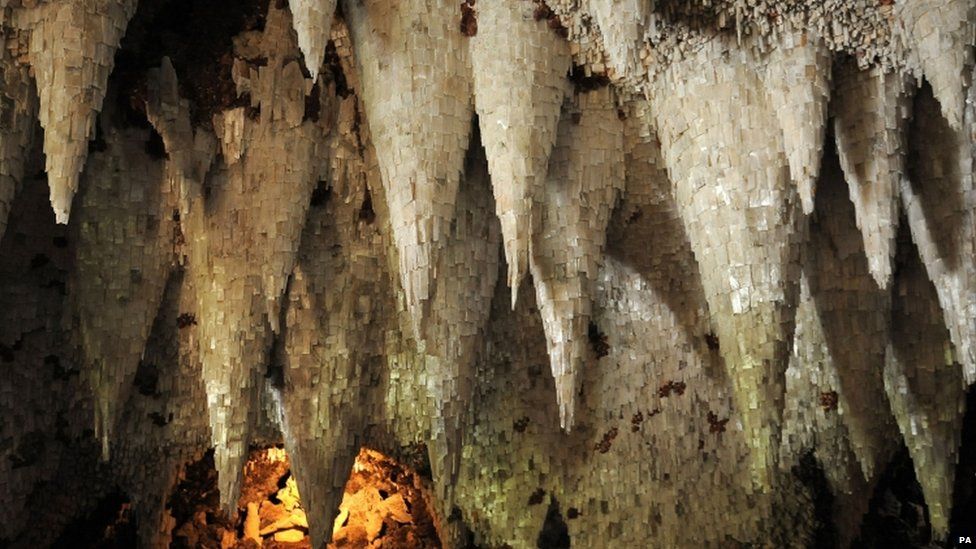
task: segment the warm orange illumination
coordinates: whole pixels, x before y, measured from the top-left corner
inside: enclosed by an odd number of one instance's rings
[[[424,496],[423,481],[409,468],[375,450],[362,449],[354,462],[333,527],[333,539],[330,548],[380,545],[391,548],[441,547]],[[308,519],[302,505],[297,483],[291,472],[289,456],[282,447],[253,450],[245,467],[239,506],[245,518],[236,529],[214,527],[228,546],[247,539],[265,547],[270,543],[287,543],[289,547],[311,547]]]

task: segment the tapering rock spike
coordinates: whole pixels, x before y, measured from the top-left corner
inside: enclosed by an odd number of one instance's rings
[[[348,97],[338,105],[338,129],[328,141],[330,199],[324,206],[310,211],[292,280],[287,293],[281,352],[284,383],[280,390],[283,413],[282,431],[308,518],[313,547],[322,547],[330,538],[345,484],[361,443],[359,437],[369,413],[364,400],[368,380],[364,379],[365,365],[379,358],[370,343],[377,339],[380,300],[373,298],[389,291],[387,281],[378,268],[379,261],[372,255],[379,235],[377,224],[366,230],[359,226],[357,211],[366,193],[366,161],[359,156],[343,153],[357,148],[356,135],[352,130],[357,109],[356,97]]]
[[[956,360],[961,366],[967,383],[976,383],[976,190],[973,183],[973,128],[976,123],[976,107],[970,102],[965,112],[966,131],[955,131],[943,117],[928,85],[923,85],[916,97],[914,115],[910,133],[913,137],[909,163],[913,167],[911,178],[901,179],[901,199],[911,234],[927,272],[935,287],[955,352]],[[971,101],[976,98],[976,90],[970,89]]]
[[[831,74],[831,53],[825,42],[812,31],[785,32],[767,56],[765,71],[761,73],[772,107],[775,111],[782,131],[782,137],[793,181],[797,188],[804,213],[808,214],[813,211],[815,187],[820,168],[826,126]]]
[[[44,149],[53,210],[58,223],[67,223],[78,182],[87,154],[88,141],[93,135],[95,119],[102,106],[115,55],[129,20],[135,12],[137,0],[67,0],[39,4],[32,15],[36,21],[30,33],[29,60],[35,75],[40,103],[39,118],[44,131]]]
[[[890,405],[908,448],[927,505],[934,536],[941,539],[947,535],[953,500],[953,489],[965,407],[965,383],[959,367],[946,352],[949,343],[936,292],[912,244],[906,235],[899,243],[899,254],[904,256],[893,289],[892,339],[889,345],[884,373],[885,385]]]
[[[704,289],[732,385],[736,410],[751,448],[754,479],[759,488],[769,488],[780,431],[784,386],[799,280],[799,244],[805,231],[795,188],[790,184],[782,141],[769,136],[782,136],[773,107],[761,93],[760,80],[747,56],[727,55],[726,45],[715,38],[686,59],[668,68],[651,91],[651,103],[665,162],[674,185],[678,208],[700,267]],[[734,122],[728,118],[727,112],[742,113]]]
[[[431,460],[434,473],[439,476],[438,483],[455,484],[460,466],[461,449],[467,412],[470,407],[480,342],[487,339],[486,330],[499,269],[498,261],[500,236],[492,199],[484,150],[479,143],[472,143],[459,189],[455,219],[438,268],[443,284],[432,302],[432,321],[425,336],[428,354],[435,356],[432,365],[438,383],[429,388],[437,409],[432,413],[432,432],[437,433],[434,449],[441,459]]]
[[[625,117],[624,124],[626,184],[608,230],[607,244],[609,252],[635,268],[662,297],[685,329],[690,339],[701,339],[701,335],[709,331],[706,304],[696,261],[678,212],[669,177],[661,155],[661,145],[654,129],[648,102],[641,98],[619,112]],[[707,344],[701,351],[708,354]]]
[[[639,52],[643,39],[646,25],[654,9],[654,0],[588,0],[589,8],[600,28],[600,33],[609,63],[616,76],[623,76],[632,71],[637,72],[640,63]]]
[[[501,223],[512,303],[514,309],[520,284],[526,272],[532,228],[533,202],[543,185],[550,153],[556,138],[556,130],[567,85],[566,75],[570,65],[569,44],[549,29],[544,21],[534,21],[535,4],[516,0],[494,0],[477,4],[478,34],[469,38],[475,100],[482,140],[487,154],[497,213]]]
[[[342,499],[343,489],[359,448],[358,433],[365,418],[362,396],[366,383],[357,376],[367,356],[362,350],[369,335],[370,316],[357,313],[357,300],[350,291],[365,289],[348,268],[322,270],[323,267],[338,267],[343,258],[334,258],[329,246],[313,246],[307,249],[301,263],[296,267],[287,307],[283,354],[284,382],[282,393],[284,439],[308,518],[313,547],[322,547],[331,537],[333,522]],[[328,227],[331,238],[318,238],[318,244],[347,240],[337,234],[350,232],[347,227]],[[318,225],[327,227],[329,223],[323,220]]]
[[[907,176],[906,156],[907,152],[907,126],[911,111],[911,91],[909,79],[903,75],[885,72],[880,66],[862,71],[852,61],[839,66],[836,72],[834,111],[834,135],[841,167],[849,187],[850,199],[854,206],[857,225],[861,233],[870,271],[880,288],[886,289],[891,279],[894,254],[894,244],[899,221],[898,200],[900,181]]]
[[[167,155],[166,176],[173,192],[177,194],[181,224],[181,235],[195,235],[202,227],[203,202],[203,181],[215,157],[217,144],[214,136],[211,132],[194,129],[191,123],[189,102],[179,96],[176,71],[168,57],[163,57],[160,68],[149,71],[147,75],[147,90],[146,113],[150,122],[162,138]],[[191,212],[191,204],[199,205],[199,210]]]
[[[435,290],[437,258],[453,218],[458,185],[470,132],[473,114],[470,67],[459,26],[460,8],[457,2],[446,0],[406,0],[392,4],[378,0],[344,2],[359,71],[361,95],[381,172],[394,240],[398,252],[399,272],[414,335],[419,340],[429,312],[429,301]]]
[[[133,381],[163,295],[172,261],[172,220],[168,213],[175,204],[175,198],[165,180],[162,162],[149,156],[144,145],[148,137],[146,130],[136,129],[118,130],[112,124],[112,116],[102,116],[107,151],[92,156],[92,170],[85,172],[84,183],[89,187],[80,201],[76,256],[71,279],[73,302],[79,321],[79,333],[86,364],[85,371],[95,397],[96,434],[102,442],[102,459],[108,460],[113,435],[124,407],[132,391]],[[147,218],[160,219],[154,224],[139,221]]]
[[[293,25],[297,35],[299,47],[304,55],[306,65],[314,82],[317,78],[322,65],[336,7],[337,0],[290,0],[291,9],[293,16]]]
[[[278,319],[278,306],[296,259],[300,239],[318,170],[314,143],[321,130],[314,122],[304,119],[306,83],[293,56],[298,46],[289,42],[290,26],[286,10],[270,7],[264,33],[251,36],[237,47],[258,49],[268,58],[268,64],[237,78],[247,78],[253,104],[260,106],[260,117],[257,121],[245,116],[243,107],[217,114],[214,123],[225,160],[210,174],[215,189],[219,189],[205,209],[200,205],[191,205],[193,229],[190,270],[194,277],[200,315],[198,328],[203,377],[206,383],[210,421],[223,508],[231,512],[236,503],[242,469],[257,408],[258,387]]]
[[[864,477],[864,460],[856,454],[845,419],[836,406],[833,397],[842,385],[827,343],[828,338],[824,329],[826,325],[811,294],[806,275],[801,277],[801,294],[797,311],[794,347],[786,377],[787,397],[781,451],[781,467],[803,466],[804,457],[812,450],[813,457],[823,470],[827,483],[834,498],[832,515],[837,529],[839,547],[848,547],[858,534],[881,470],[890,458],[890,452],[873,454],[871,470],[876,472],[869,478]]]
[[[847,434],[845,443],[857,458],[864,480],[869,483],[876,481],[894,450],[898,432],[889,409],[877,404],[886,400],[882,376],[886,345],[889,339],[890,294],[878,286],[869,271],[869,262],[855,222],[855,209],[848,196],[836,155],[830,149],[825,156],[817,199],[817,215],[810,227],[810,237],[803,265],[809,296],[816,310],[809,322],[819,322],[821,336],[805,342],[795,340],[797,346],[817,346],[807,359],[808,364],[822,361],[821,368],[831,381],[831,388],[823,390],[829,400],[824,413],[835,413],[843,423]],[[832,401],[836,395],[836,406]]]
[[[971,82],[974,59],[973,45],[976,38],[976,4],[971,0],[901,0],[895,3],[895,15],[908,50],[909,59],[913,59],[919,66],[926,79],[931,83],[934,95],[940,104],[942,112],[951,127],[957,130],[962,130],[967,90]]]
[[[592,314],[591,297],[604,252],[607,226],[617,196],[624,183],[623,127],[608,87],[569,98],[560,123],[541,202],[537,204],[538,230],[533,234],[532,251],[529,264],[544,328],[552,373],[555,380],[561,427],[568,432],[573,428],[577,394],[581,382],[580,372],[586,361],[593,360],[588,335]]]

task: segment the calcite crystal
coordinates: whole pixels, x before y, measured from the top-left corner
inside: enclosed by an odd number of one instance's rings
[[[945,118],[940,117],[930,88],[924,87],[917,96],[912,132],[920,138],[913,141],[912,159],[913,175],[901,181],[901,202],[918,252],[935,287],[958,362],[962,366],[967,384],[976,381],[976,264],[976,188],[973,177],[973,124],[976,120],[973,103],[968,104],[965,112],[968,130],[954,130]],[[970,102],[976,94],[970,93]]]
[[[92,155],[92,167],[83,179],[87,188],[79,201],[77,247],[72,283],[72,293],[79,322],[78,331],[95,400],[95,433],[101,440],[103,459],[108,459],[113,436],[124,404],[128,400],[150,331],[160,305],[174,256],[172,243],[173,219],[165,213],[176,206],[176,196],[165,177],[163,162],[147,155],[145,143],[150,136],[146,130],[135,128],[106,131],[106,151]],[[107,112],[101,117],[108,124],[111,113]]]
[[[935,290],[911,245],[906,244],[906,266],[900,273],[894,298],[892,321],[893,334],[888,346],[884,371],[884,380],[891,407],[912,457],[916,473],[931,514],[932,527],[939,538],[948,534],[953,485],[965,405],[964,385],[960,368],[945,351],[948,344]]]
[[[316,80],[323,63],[326,45],[329,35],[336,6],[338,0],[293,0],[290,4],[293,17],[293,23],[298,39],[299,46],[304,56],[306,66],[311,74],[312,80]]]
[[[401,0],[251,0],[192,3],[163,0],[0,0],[0,546],[35,547],[74,544],[72,521],[90,523],[99,507],[124,500],[142,546],[262,543],[309,538],[313,546],[384,539],[382,520],[405,520],[404,499],[363,486],[354,505],[340,503],[357,455],[373,448],[414,471],[411,490],[424,493],[442,546],[706,547],[728,545],[813,546],[831,529],[840,547],[872,541],[861,517],[876,515],[896,470],[918,481],[919,490],[892,490],[907,513],[918,506],[920,536],[943,542],[965,519],[972,456],[966,407],[976,375],[976,238],[974,36],[973,0]],[[241,480],[249,454],[287,451],[293,476],[278,494],[290,514],[263,523]],[[218,492],[187,505],[185,486],[201,474]],[[342,522],[367,504],[385,509],[358,530]]]
[[[850,189],[850,200],[854,205],[858,228],[861,232],[872,275],[881,288],[886,288],[891,280],[899,213],[898,200],[901,181],[906,178],[907,126],[911,111],[912,88],[908,76],[896,73],[889,73],[879,67],[861,71],[851,62],[838,67],[833,130],[841,166]]]
[[[784,32],[777,46],[771,50],[766,61],[766,71],[761,76],[782,131],[784,151],[787,156],[793,181],[797,188],[804,213],[808,214],[813,211],[815,186],[820,167],[827,117],[827,106],[830,90],[832,56],[823,39],[814,32]]]
[[[51,195],[51,203],[59,223],[67,223],[80,174],[84,165],[89,139],[93,137],[95,118],[102,106],[109,76],[112,71],[115,51],[136,8],[136,0],[71,0],[62,2],[40,2],[26,16],[31,20],[30,43],[28,57],[36,79],[40,101],[39,120],[44,130],[44,148]]]
[[[661,141],[664,161],[674,185],[678,209],[701,270],[702,281],[713,323],[734,391],[744,433],[753,448],[754,477],[759,486],[768,487],[781,420],[784,378],[798,290],[799,249],[804,221],[795,187],[789,183],[782,139],[769,138],[782,136],[773,104],[763,93],[757,70],[741,56],[729,52],[727,44],[717,38],[683,63],[672,65],[650,97]],[[739,110],[739,119],[732,121],[727,113]]]
[[[974,59],[973,42],[976,37],[976,5],[970,0],[920,0],[916,1],[895,2],[896,29],[905,43],[910,61],[916,64],[927,81],[931,83],[934,95],[941,105],[941,112],[953,129],[959,130],[963,129],[967,90],[970,84]]]
[[[580,387],[582,369],[592,360],[589,337],[592,309],[591,298],[605,245],[607,224],[623,180],[623,131],[608,87],[591,92],[577,95],[567,103],[550,163],[549,174],[540,200],[538,230],[533,238],[530,267],[536,291],[536,297],[545,330],[551,370],[554,378],[561,427],[570,431],[574,423],[576,396]]]
[[[569,46],[535,17],[536,5],[516,0],[501,0],[477,4],[478,34],[469,38],[474,98],[482,140],[486,149],[497,214],[501,222],[513,307],[516,301],[520,284],[527,270],[535,204],[543,186],[550,153],[555,142],[560,111],[568,85],[565,77],[570,65]]]
[[[419,340],[424,320],[429,315],[429,302],[436,290],[438,257],[453,217],[458,185],[472,122],[471,71],[459,26],[460,10],[458,4],[444,0],[412,0],[391,4],[377,0],[344,3],[362,86],[362,99],[382,174],[385,193],[389,202],[393,235],[399,256],[399,271],[414,334]]]
[[[622,1],[602,0],[589,0],[588,4],[600,29],[600,33],[609,66],[618,75],[624,75],[639,68],[640,64],[639,54],[643,41],[643,37],[651,23],[654,4],[654,0],[626,0]]]

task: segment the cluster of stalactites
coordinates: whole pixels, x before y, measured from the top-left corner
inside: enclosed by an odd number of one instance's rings
[[[972,149],[974,3],[970,0],[896,2],[891,12],[892,34],[906,52],[900,69],[835,63],[834,43],[812,31],[780,29],[775,38],[706,32],[699,46],[650,71],[649,36],[655,35],[653,3],[592,0],[571,13],[563,1],[549,3],[565,22],[533,3],[516,1],[364,0],[343,4],[357,69],[358,89],[381,178],[400,283],[414,340],[437,359],[441,383],[431,391],[437,410],[430,430],[444,437],[445,471],[455,472],[461,421],[470,391],[475,338],[488,320],[491,284],[476,278],[496,261],[472,243],[495,239],[482,217],[476,227],[458,223],[460,205],[479,212],[491,207],[498,219],[513,305],[524,274],[531,273],[546,337],[562,428],[572,429],[582,368],[596,360],[586,343],[594,281],[604,253],[607,222],[623,183],[623,128],[615,102],[637,91],[646,95],[681,220],[701,270],[703,289],[752,458],[757,485],[768,487],[778,451],[796,310],[820,288],[801,285],[802,246],[806,245],[826,137],[833,137],[872,279],[878,289],[891,288],[899,221],[904,220],[934,290],[962,380],[942,394],[911,394],[911,378],[926,375],[897,356],[885,363],[884,384],[899,426],[916,451],[919,475],[941,531],[947,515],[944,462],[923,451],[913,421],[935,422],[951,441],[959,434],[958,395],[976,379],[976,267]],[[265,67],[235,66],[235,82],[261,111],[256,121],[242,107],[215,114],[213,137],[192,128],[171,67],[165,64],[151,80],[147,112],[170,154],[158,174],[170,187],[134,200],[141,209],[157,202],[178,210],[199,312],[199,342],[224,505],[233,503],[257,401],[258,377],[276,332],[287,278],[292,274],[310,195],[321,174],[322,129],[304,118],[305,98],[320,73],[336,7],[335,0],[294,0],[290,6],[298,43],[292,44],[286,10],[271,6],[266,30],[240,42],[270,59]],[[67,0],[17,8],[12,24],[30,34],[25,58],[34,71],[52,204],[59,222],[66,222],[121,38],[136,0]],[[103,279],[121,277],[110,298],[121,300],[146,288],[158,302],[172,256],[151,232],[132,233],[114,219],[122,213],[97,204],[86,206],[86,218],[106,229],[81,234],[92,241],[77,270],[78,308],[104,443],[146,340],[154,308],[118,309],[118,322],[134,317],[126,348],[111,349],[111,317],[98,319]],[[0,230],[15,185],[33,106],[14,61],[5,56],[2,93],[18,105],[0,143]],[[621,82],[640,82],[639,88],[613,87],[574,91],[565,77],[574,57],[591,62],[594,47],[601,60]],[[852,421],[853,450],[868,477],[877,471],[870,422]],[[601,36],[594,44],[569,43],[558,31],[568,27],[571,41],[584,14],[591,16]],[[113,232],[125,242],[146,240],[147,258],[132,258],[98,240]],[[469,151],[476,116],[493,203],[467,186],[485,183],[479,151]],[[211,171],[219,194],[204,208],[201,185],[219,149],[221,159]],[[90,201],[122,183],[107,179],[91,183]],[[841,394],[843,407],[858,410],[857,393]],[[300,51],[314,80],[304,78],[296,52]],[[474,294],[462,307],[449,296]],[[111,135],[109,147],[123,147],[122,136]],[[905,166],[912,157],[914,181]]]

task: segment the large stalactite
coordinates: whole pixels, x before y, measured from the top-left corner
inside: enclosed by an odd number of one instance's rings
[[[561,537],[580,547],[688,547],[726,544],[815,545],[827,536],[842,547],[873,537],[862,529],[894,459],[912,463],[931,539],[942,540],[974,523],[954,508],[974,486],[955,467],[966,455],[966,403],[976,377],[975,1],[533,0],[213,0],[4,0],[0,10],[0,546],[45,547],[116,488],[126,493],[143,547],[167,546],[174,536],[173,493],[212,449],[220,505],[200,520],[219,520],[228,541],[254,535],[256,514],[238,506],[244,465],[256,444],[286,448],[314,548],[328,544],[353,463],[364,446],[416,463],[443,546],[530,547]]]

